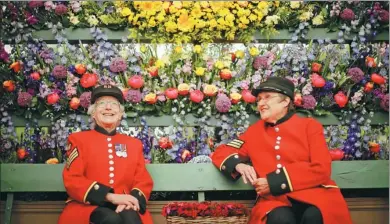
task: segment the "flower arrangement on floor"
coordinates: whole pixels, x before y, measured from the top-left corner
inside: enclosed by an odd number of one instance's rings
[[[237,203],[228,203],[206,202],[175,202],[167,204],[163,207],[162,211],[162,215],[167,218],[167,223],[235,223],[239,224],[243,223],[247,223],[248,219],[249,211],[243,204]]]

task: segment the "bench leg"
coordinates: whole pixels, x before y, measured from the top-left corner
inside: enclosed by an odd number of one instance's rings
[[[11,220],[12,210],[13,200],[14,194],[12,193],[7,193],[6,207],[5,209],[4,220],[4,224],[11,224]]]
[[[198,202],[202,202],[205,201],[205,192],[198,192]]]

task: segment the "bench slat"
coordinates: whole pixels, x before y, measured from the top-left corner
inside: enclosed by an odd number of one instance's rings
[[[252,190],[253,188],[249,185],[245,185],[241,180],[233,182],[224,177],[212,164],[148,164],[147,168],[151,174],[154,181],[154,187],[153,191],[193,191],[202,192],[206,191],[241,190]],[[38,164],[1,164],[1,192],[64,192],[62,177],[63,164],[56,165]],[[332,177],[336,182],[340,188],[348,189],[383,188],[389,188],[389,161],[385,160],[374,160],[372,161],[335,161],[332,165]]]

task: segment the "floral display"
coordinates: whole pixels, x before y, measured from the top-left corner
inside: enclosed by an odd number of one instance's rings
[[[248,210],[243,204],[237,203],[227,203],[205,202],[173,202],[164,206],[162,210],[162,214],[164,217],[171,216],[177,216],[187,218],[191,218],[195,219],[197,217],[222,217],[239,216],[243,216],[248,215]]]
[[[338,126],[327,126],[325,132],[334,160],[373,159],[389,159],[389,143],[381,136],[389,131],[386,126],[371,127],[370,121],[374,112],[389,112],[389,42],[374,41],[377,35],[388,28],[388,2],[314,2],[242,1],[211,2],[149,1],[114,2],[78,1],[63,2],[43,1],[25,2],[1,2],[0,16],[3,30],[0,43],[0,87],[1,133],[0,142],[4,143],[0,155],[2,161],[41,163],[62,163],[66,137],[74,131],[87,130],[91,125],[80,115],[85,115],[90,104],[91,92],[94,87],[105,84],[114,84],[122,90],[125,101],[125,119],[130,120],[140,120],[141,127],[132,128],[123,120],[120,130],[142,140],[145,158],[148,163],[187,163],[210,162],[207,158],[219,144],[226,143],[247,129],[250,116],[259,116],[256,107],[256,98],[250,92],[270,76],[288,77],[296,86],[294,104],[298,112],[311,116],[337,115],[342,123]],[[287,27],[293,36],[287,44],[259,43],[253,40],[257,32],[269,38]],[[326,28],[330,32],[337,32],[337,40],[324,39],[305,40],[307,33],[314,28]],[[150,127],[143,116],[157,116],[168,115],[174,120],[170,127]],[[90,34],[92,41],[72,41],[67,39],[68,28],[78,28]],[[115,30],[129,30],[130,35],[121,36],[122,43],[110,41],[104,28]],[[14,128],[11,115],[27,118],[28,122],[24,130]],[[50,41],[35,38],[33,32],[50,29],[55,38]],[[52,123],[48,129],[40,127],[34,119],[48,118]],[[188,127],[187,115],[195,116],[196,127]],[[151,44],[140,41],[145,37],[151,38]],[[230,43],[236,39],[243,43]]]

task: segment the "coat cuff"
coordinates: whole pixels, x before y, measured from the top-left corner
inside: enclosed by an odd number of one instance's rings
[[[235,168],[237,164],[241,163],[240,158],[239,160],[239,155],[235,153],[236,154],[229,155],[229,156],[225,158],[225,160],[221,163],[220,170],[224,175],[233,180],[236,180],[240,178],[241,176],[241,174],[236,171]]]
[[[84,203],[89,204],[101,206],[103,206],[106,202],[105,198],[108,193],[114,193],[113,189],[105,185],[99,183],[95,181],[95,182],[92,183],[85,194],[84,199]]]
[[[131,195],[138,199],[139,204],[140,208],[139,212],[140,214],[144,214],[146,211],[146,207],[147,201],[145,195],[141,190],[137,188],[133,188],[130,193],[130,195]]]
[[[287,171],[285,167],[281,168],[283,169],[277,169],[276,171],[269,173],[266,175],[271,194],[274,196],[276,196],[291,192],[293,191],[293,188]]]

